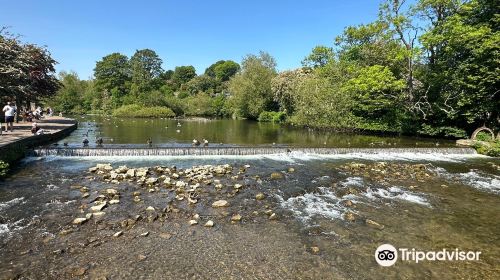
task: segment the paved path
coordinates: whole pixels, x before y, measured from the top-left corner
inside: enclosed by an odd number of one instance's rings
[[[14,132],[5,132],[6,123],[2,122],[2,135],[0,135],[0,147],[7,145],[16,141],[30,137],[32,137],[31,128],[32,123],[28,122],[24,122],[14,123]],[[51,134],[72,126],[75,122],[74,120],[67,118],[59,117],[55,116],[53,117],[48,117],[41,120],[37,121],[39,127],[43,129],[46,134]]]

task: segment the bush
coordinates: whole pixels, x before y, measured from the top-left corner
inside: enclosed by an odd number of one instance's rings
[[[130,105],[125,105],[118,108],[113,111],[113,116],[122,117],[146,118],[161,118],[159,117],[167,118],[171,118],[176,116],[174,112],[170,108],[157,106],[151,107],[142,107],[141,105],[134,104]]]
[[[467,138],[467,134],[465,130],[453,127],[443,126],[435,127],[425,124],[423,124],[421,128],[418,132],[419,134],[429,136],[439,137],[460,138]]]
[[[1,178],[6,176],[9,169],[9,164],[2,161],[0,161],[0,178]]]
[[[284,122],[286,118],[286,114],[283,112],[264,111],[260,113],[258,119],[259,122],[268,122],[279,123]]]
[[[480,142],[476,142],[473,147],[476,149],[477,153],[493,157],[500,157],[500,141],[498,140],[497,140],[493,142],[489,142],[486,144]]]
[[[484,131],[482,131],[478,133],[476,137],[476,140],[483,141],[492,141],[495,139],[492,139],[491,134]]]

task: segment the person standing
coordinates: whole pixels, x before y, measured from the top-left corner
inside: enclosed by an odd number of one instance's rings
[[[6,106],[5,105],[2,111],[6,114],[5,115],[6,128],[5,131],[7,132],[9,128],[9,124],[10,126],[10,131],[13,132],[13,127],[14,117],[17,110],[14,104],[10,102],[8,102]]]

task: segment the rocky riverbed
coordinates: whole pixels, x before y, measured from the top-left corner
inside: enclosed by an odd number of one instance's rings
[[[498,272],[496,260],[500,253],[489,245],[500,232],[491,219],[498,210],[498,195],[489,190],[479,189],[464,179],[462,174],[473,172],[479,176],[475,183],[488,187],[487,180],[497,180],[495,163],[468,163],[473,167],[481,166],[481,171],[461,170],[461,164],[450,163],[441,166],[427,162],[363,161],[286,161],[234,160],[160,161],[150,166],[134,161],[97,162],[60,160],[31,162],[6,182],[0,193],[0,222],[4,227],[0,251],[0,278],[4,279],[138,279],[214,279],[285,279],[358,279],[392,277],[409,279],[434,277],[447,278],[454,277],[494,279]],[[382,270],[373,259],[374,248],[384,243],[421,248],[463,247],[483,250],[484,259],[475,263],[445,263],[401,264],[392,269]]]

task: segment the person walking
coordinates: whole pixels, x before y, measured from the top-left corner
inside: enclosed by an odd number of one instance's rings
[[[13,132],[13,127],[14,117],[17,110],[15,105],[11,102],[8,102],[6,106],[5,105],[2,111],[6,114],[5,115],[6,128],[5,131],[7,132],[10,125],[10,131]]]

